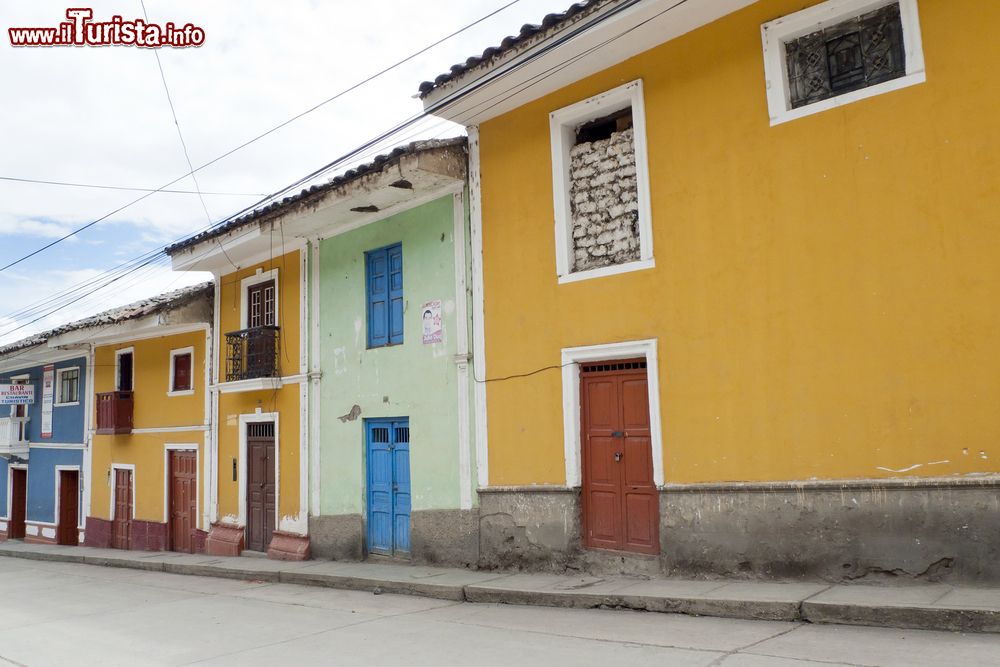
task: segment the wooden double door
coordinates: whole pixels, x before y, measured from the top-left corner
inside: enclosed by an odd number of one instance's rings
[[[168,462],[169,496],[168,524],[169,550],[189,553],[193,552],[193,534],[197,527],[197,452],[193,450],[170,450]]]
[[[247,470],[245,548],[251,551],[266,551],[270,543],[275,529],[276,511],[276,471],[275,426],[273,421],[247,424]]]
[[[659,554],[659,502],[653,472],[646,364],[644,359],[581,364],[581,394],[584,542],[587,547],[651,554]]]
[[[113,503],[114,511],[112,521],[111,548],[127,550],[131,548],[131,529],[133,514],[133,473],[131,469],[114,468],[114,486]]]

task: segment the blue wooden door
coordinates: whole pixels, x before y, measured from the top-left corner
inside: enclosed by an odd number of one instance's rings
[[[366,420],[368,501],[368,550],[373,553],[388,555],[408,555],[410,551],[410,518],[411,502],[409,460],[409,428],[407,419]]]

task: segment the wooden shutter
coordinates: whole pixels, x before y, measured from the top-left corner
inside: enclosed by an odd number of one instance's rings
[[[186,391],[192,388],[191,376],[192,364],[192,355],[189,353],[175,355],[173,358],[174,368],[174,378],[172,391]]]
[[[389,270],[389,296],[390,302],[388,327],[390,344],[401,344],[403,340],[403,298],[402,249],[400,244],[387,248],[387,254]]]
[[[388,325],[388,293],[388,260],[386,249],[380,249],[366,253],[368,338],[368,348],[377,347],[387,345],[389,340]]]

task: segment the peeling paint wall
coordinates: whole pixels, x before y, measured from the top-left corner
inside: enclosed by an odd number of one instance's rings
[[[570,151],[570,190],[573,248],[573,272],[636,261],[640,258],[637,187],[633,129],[613,133],[608,139],[575,144]]]

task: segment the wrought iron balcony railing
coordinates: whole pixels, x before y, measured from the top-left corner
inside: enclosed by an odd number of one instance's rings
[[[132,391],[115,391],[96,394],[97,414],[96,434],[102,435],[131,434],[133,427],[133,416],[134,396]]]
[[[250,328],[226,334],[226,381],[231,382],[251,379],[276,377],[280,376],[279,365],[279,326],[263,326]]]

